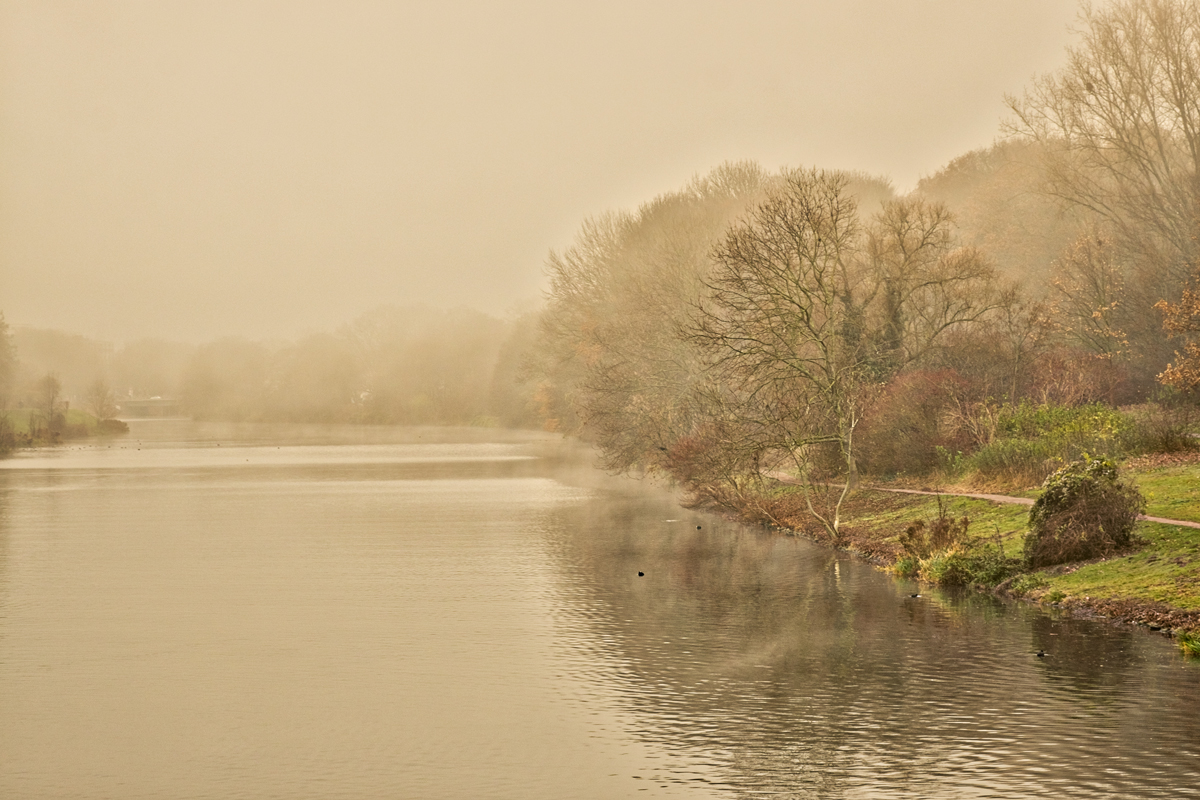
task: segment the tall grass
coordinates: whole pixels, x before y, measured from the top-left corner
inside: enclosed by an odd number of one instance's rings
[[[1200,632],[1184,632],[1179,637],[1179,644],[1182,651],[1187,655],[1194,657],[1200,657]]]
[[[1188,433],[1190,421],[1187,415],[1153,406],[1141,406],[1121,411],[1098,403],[1072,407],[1054,404],[1021,403],[996,408],[995,437],[972,453],[945,460],[945,465],[958,474],[972,474],[987,482],[1019,486],[1033,486],[1064,465],[1090,456],[1116,459],[1144,453],[1183,450],[1195,445]]]

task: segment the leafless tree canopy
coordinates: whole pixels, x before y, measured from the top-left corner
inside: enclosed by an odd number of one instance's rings
[[[759,194],[767,176],[754,164],[725,164],[679,192],[663,195],[632,214],[611,214],[586,222],[572,247],[551,255],[547,265],[551,281],[549,304],[543,318],[544,352],[541,368],[547,412],[560,430],[584,430],[602,444],[606,466],[614,470],[661,465],[673,444],[696,426],[701,384],[707,380],[696,349],[677,334],[703,287],[702,280],[711,268],[710,249],[727,227]]]
[[[780,182],[744,221],[734,226],[713,252],[717,267],[707,284],[710,294],[700,305],[690,336],[705,352],[727,400],[723,411],[739,420],[744,431],[759,438],[761,451],[792,459],[802,474],[810,471],[816,447],[832,444],[840,453],[847,491],[857,482],[856,429],[873,394],[894,372],[927,356],[947,331],[982,319],[997,303],[994,272],[977,251],[956,246],[950,213],[942,206],[919,199],[889,200],[874,218],[864,223],[845,174],[814,170],[785,171]],[[837,537],[839,500],[829,519],[810,508]]]
[[[1064,200],[1089,210],[1114,228],[1123,245],[1141,258],[1154,262],[1177,282],[1187,277],[1196,249],[1200,153],[1200,5],[1193,0],[1119,0],[1099,6],[1087,5],[1081,15],[1082,43],[1069,50],[1068,64],[1059,72],[1037,80],[1024,96],[1007,98],[1014,115],[1009,131],[1045,145],[1048,188]]]

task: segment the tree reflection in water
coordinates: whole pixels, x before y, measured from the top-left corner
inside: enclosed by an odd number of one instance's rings
[[[1181,661],[1163,639],[1098,623],[1054,618],[1037,609],[976,594],[940,593],[911,599],[912,589],[845,555],[776,533],[686,514],[658,495],[633,491],[550,512],[543,529],[547,548],[561,570],[562,631],[579,663],[606,663],[596,678],[617,686],[638,735],[721,777],[737,794],[767,792],[800,797],[905,797],[992,794],[1000,796],[1143,797],[1190,796],[1198,776],[1196,717],[1200,716],[1200,670]]]

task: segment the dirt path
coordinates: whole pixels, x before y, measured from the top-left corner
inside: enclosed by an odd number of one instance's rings
[[[994,494],[925,490],[880,487],[876,486],[863,486],[859,488],[896,493],[936,496],[938,495],[971,498],[991,501],[997,503],[1031,506],[1035,503],[1033,499]]]
[[[1030,506],[1034,503],[1033,499],[996,494],[924,490],[870,486],[863,486],[859,488],[871,490],[895,493],[934,496],[938,495],[979,499],[1004,504],[1012,504]],[[1200,523],[1145,515],[1138,515],[1140,520],[1191,528],[1200,530]],[[772,475],[783,483],[798,485],[796,480],[779,475]]]

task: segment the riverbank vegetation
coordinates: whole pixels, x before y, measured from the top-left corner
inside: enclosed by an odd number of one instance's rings
[[[17,448],[57,444],[69,439],[98,435],[109,435],[128,432],[128,425],[116,419],[117,410],[113,392],[103,380],[98,378],[81,394],[85,410],[71,407],[71,402],[63,397],[63,385],[56,374],[48,372],[35,379],[19,358],[19,351],[5,319],[0,312],[0,456],[8,455]]]
[[[788,168],[771,174],[750,163],[728,164],[631,212],[611,213],[584,223],[573,245],[549,258],[551,286],[534,367],[541,409],[551,427],[595,441],[609,470],[663,474],[683,486],[693,501],[887,557],[898,572],[943,584],[981,584],[1060,603],[1078,597],[1166,604],[1182,613],[1200,607],[1191,535],[1134,522],[1143,501],[1136,482],[1118,474],[1117,464],[1133,459],[1193,452],[1200,421],[1195,391],[1200,384],[1200,252],[1200,108],[1193,103],[1200,66],[1200,8],[1182,0],[1120,0],[1082,11],[1080,39],[1064,68],[1011,99],[1006,141],[962,157],[902,196],[881,178],[833,170]],[[1041,498],[1032,520],[1018,513],[1008,531],[981,529],[978,516],[922,512],[918,500],[864,502],[865,484],[1002,490]],[[1141,578],[1104,583],[1114,564]],[[890,513],[887,536],[860,534],[881,524]]]
[[[84,396],[86,410],[74,408],[62,396],[62,385],[55,374],[47,374],[22,386],[17,380],[17,353],[2,315],[0,315],[0,456],[8,455],[17,448],[58,444],[66,440],[98,435],[109,435],[127,432],[129,426],[115,418],[117,410],[111,391],[102,380],[95,381]],[[14,385],[19,386],[21,391],[13,392]]]
[[[947,495],[902,495],[878,489],[862,489],[849,500],[844,546],[901,577],[941,586],[973,588],[1095,616],[1101,616],[1178,634],[1200,629],[1200,529],[1141,520],[1133,529],[1130,545],[1092,558],[1039,568],[1032,567],[1024,555],[1029,529],[1029,507]],[[1149,516],[1167,516],[1175,500],[1158,497],[1149,489],[1167,469],[1194,487],[1200,480],[1200,458],[1192,457],[1192,464],[1169,467],[1129,467],[1124,477],[1144,492]],[[927,529],[952,523],[954,532],[937,542],[932,536],[913,542],[914,521]],[[798,513],[783,518],[785,526],[819,536],[820,530]],[[778,508],[787,508],[786,500],[776,500]],[[791,507],[800,513],[800,504],[793,501]]]

